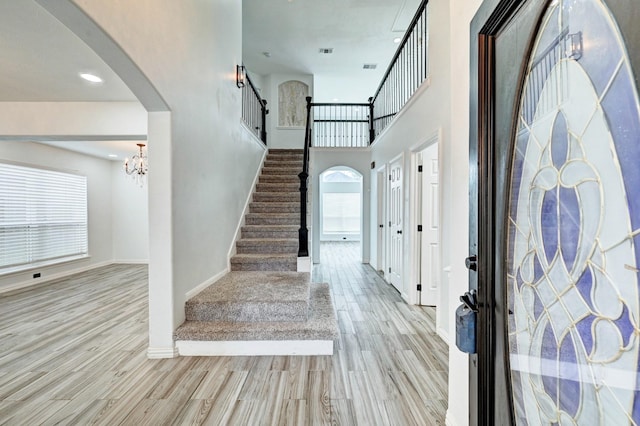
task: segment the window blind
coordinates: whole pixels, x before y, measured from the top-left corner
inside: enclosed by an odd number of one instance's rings
[[[87,180],[85,176],[10,164],[0,163],[0,272],[26,269],[36,264],[53,263],[88,254],[87,195]]]

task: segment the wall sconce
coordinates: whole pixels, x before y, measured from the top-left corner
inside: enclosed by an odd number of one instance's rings
[[[245,87],[245,83],[246,73],[245,67],[242,65],[237,65],[236,68],[236,84],[238,88],[242,88]]]

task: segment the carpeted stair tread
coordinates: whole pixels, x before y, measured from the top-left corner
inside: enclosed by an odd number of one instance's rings
[[[242,238],[236,242],[237,254],[297,254],[299,246],[299,242],[297,238]]]
[[[273,202],[251,202],[249,207],[251,213],[296,213],[300,212],[300,202]]]
[[[187,321],[174,332],[174,339],[185,341],[253,341],[276,340],[332,340],[338,337],[338,329],[330,294],[329,284],[324,283],[310,285],[309,317],[306,322],[292,321],[244,322],[210,321]]]
[[[259,177],[259,183],[299,183],[300,180],[298,176],[294,174],[279,175],[275,174],[264,174]]]
[[[241,239],[266,238],[291,238],[297,240],[298,236],[299,225],[246,225],[241,227]]]
[[[300,202],[300,192],[255,192],[253,195],[253,202]]]
[[[285,254],[272,253],[256,254],[244,254],[240,253],[231,257],[230,262],[232,271],[297,271],[297,253]]]
[[[310,274],[298,272],[231,272],[186,302],[186,319],[190,321],[238,321],[242,322],[307,321],[310,292]]]
[[[245,218],[246,218],[246,225],[293,225],[299,223],[300,215],[299,213],[248,213]]]
[[[298,167],[263,167],[261,174],[266,175],[288,175],[286,176],[297,175],[301,172],[302,166]]]
[[[260,192],[294,192],[295,190],[299,190],[299,183],[256,183],[256,190]]]

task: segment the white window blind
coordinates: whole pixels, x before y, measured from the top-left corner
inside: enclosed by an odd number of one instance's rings
[[[0,273],[29,268],[38,264],[54,263],[88,255],[87,196],[87,177],[67,173],[3,163],[0,163]]]

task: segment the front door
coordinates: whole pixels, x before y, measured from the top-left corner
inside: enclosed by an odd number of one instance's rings
[[[402,182],[403,169],[402,164],[402,157],[390,164],[389,171],[389,203],[388,207],[389,227],[389,281],[396,289],[402,293],[403,247],[403,205]]]
[[[471,359],[472,423],[534,425],[607,425],[640,424],[639,362],[640,358],[640,298],[638,281],[640,262],[640,109],[635,78],[640,75],[640,31],[637,24],[640,8],[630,0],[507,0],[485,2],[472,23],[472,57],[478,74],[472,77],[472,119],[470,157],[477,162],[477,174],[472,174],[470,254],[477,254],[478,265],[470,273],[471,287],[478,289],[478,355]]]

